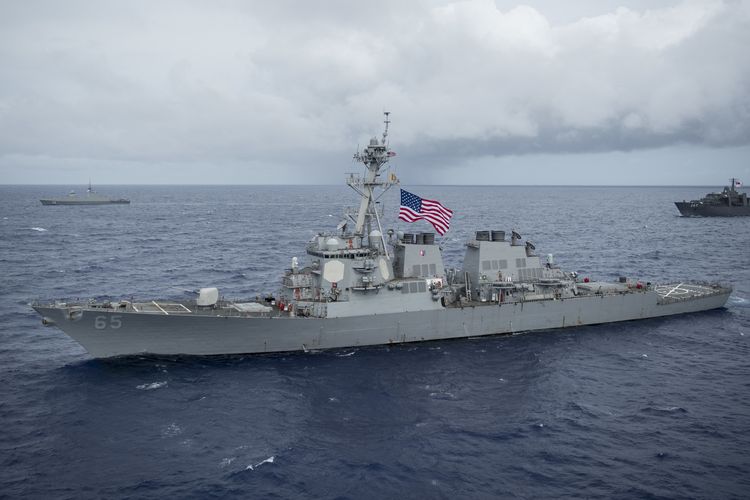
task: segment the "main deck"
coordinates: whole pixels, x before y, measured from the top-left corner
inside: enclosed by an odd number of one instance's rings
[[[194,301],[174,301],[156,300],[139,302],[123,300],[118,302],[107,301],[99,302],[90,301],[86,302],[44,304],[36,303],[34,305],[64,309],[71,318],[86,311],[165,316],[200,316],[257,318],[308,317],[311,309],[306,307],[297,309],[292,305],[274,301],[264,302],[247,300],[222,300],[211,306],[200,306]],[[725,294],[732,288],[715,284],[693,283],[684,282],[667,284],[635,286],[618,283],[580,283],[575,296],[560,297],[548,294],[539,294],[517,295],[502,303],[509,305],[522,302],[528,302],[562,300],[573,300],[584,297],[656,293],[657,305],[673,304]],[[465,307],[478,307],[496,305],[496,302],[466,301],[468,302],[451,304],[448,308]],[[383,313],[407,312],[406,311],[383,311]]]
[[[709,297],[726,293],[727,287],[716,284],[690,283],[681,282],[677,284],[667,284],[654,286],[654,290],[658,295],[658,304],[667,304],[687,301],[699,298]]]

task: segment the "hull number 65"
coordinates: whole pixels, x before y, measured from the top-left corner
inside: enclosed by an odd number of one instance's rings
[[[109,328],[113,329],[117,329],[121,327],[122,323],[121,316],[117,315],[112,315],[108,316],[96,316],[94,322],[94,328],[100,330]]]

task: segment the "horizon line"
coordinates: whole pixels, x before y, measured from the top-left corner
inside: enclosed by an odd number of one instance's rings
[[[456,187],[697,187],[712,187],[719,186],[719,184],[606,184],[420,184],[416,183],[408,185],[417,186]],[[295,184],[249,183],[234,183],[230,184],[212,183],[208,184],[192,183],[175,184],[171,183],[131,184],[108,183],[100,183],[95,186],[142,187],[158,186],[173,187],[188,187],[192,186],[199,187],[280,187],[284,186],[297,187],[344,186],[344,184],[314,183]],[[66,187],[84,185],[80,184],[52,183],[0,183],[4,187]]]

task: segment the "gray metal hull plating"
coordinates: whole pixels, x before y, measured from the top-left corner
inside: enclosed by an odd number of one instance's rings
[[[394,313],[367,317],[319,318],[279,317],[274,318],[168,315],[97,310],[86,310],[70,319],[67,309],[43,306],[34,307],[47,321],[51,321],[95,357],[106,357],[141,354],[188,355],[243,354],[296,351],[413,342],[523,332],[616,322],[686,313],[720,308],[725,304],[730,292],[663,304],[657,303],[657,293],[649,292],[618,295],[591,296],[466,307],[449,307],[438,310]]]
[[[746,216],[750,216],[750,206],[734,206],[724,205],[696,204],[689,202],[674,202],[682,216],[693,217],[723,217]]]

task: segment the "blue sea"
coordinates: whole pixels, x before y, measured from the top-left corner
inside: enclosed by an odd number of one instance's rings
[[[415,498],[712,498],[750,498],[750,218],[681,218],[672,201],[700,197],[714,187],[486,187],[403,186],[411,191],[442,202],[456,212],[450,232],[440,240],[448,266],[460,266],[466,239],[477,229],[517,230],[563,268],[595,279],[614,280],[623,275],[644,281],[717,280],[735,286],[725,309],[677,317],[486,338],[281,355],[208,357],[133,357],[97,361],[59,330],[45,327],[28,304],[35,299],[82,298],[185,298],[185,290],[214,285],[229,299],[276,291],[281,274],[295,256],[303,260],[305,243],[318,232],[334,229],[346,207],[356,205],[355,195],[344,186],[102,186],[100,194],[131,198],[130,206],[44,207],[37,200],[83,186],[0,186],[0,498]],[[395,188],[382,199],[385,226],[410,231],[430,230],[426,224],[397,222],[398,202]]]

